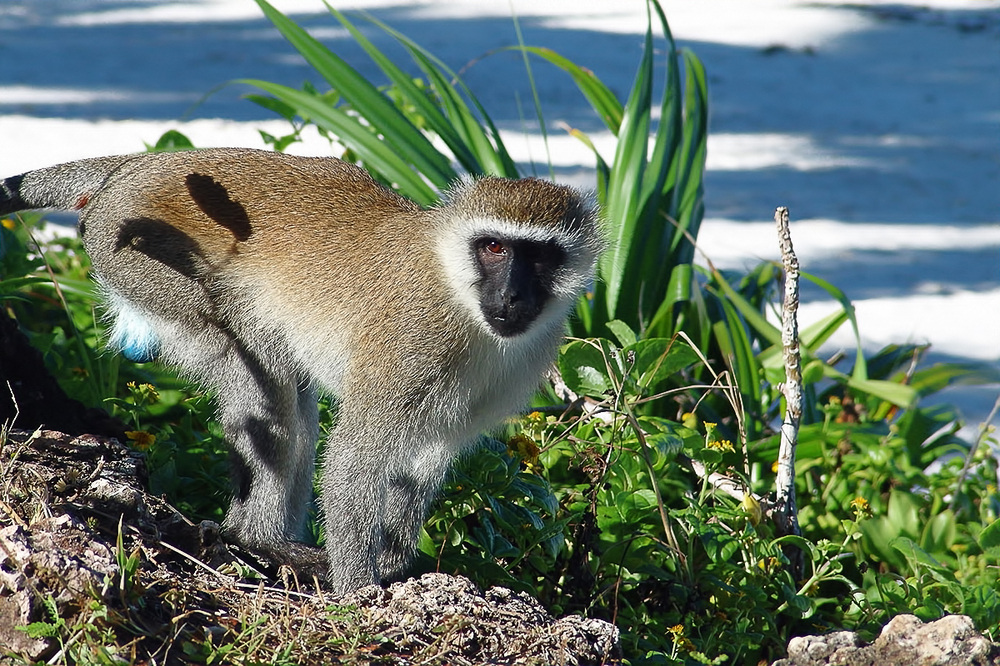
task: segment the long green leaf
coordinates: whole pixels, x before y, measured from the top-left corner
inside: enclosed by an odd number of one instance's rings
[[[576,64],[551,49],[546,48],[523,46],[511,46],[503,50],[520,50],[540,57],[569,74],[579,89],[612,133],[617,135],[622,121],[623,111],[622,105],[611,90],[591,71]]]
[[[360,113],[382,134],[382,139],[397,153],[397,157],[410,162],[436,186],[444,188],[457,177],[447,160],[430,142],[395,106],[385,95],[349,65],[272,6],[265,0],[255,0],[267,17],[290,43],[337,92]]]
[[[355,41],[359,44],[426,121],[429,128],[443,140],[459,163],[470,173],[478,174],[483,172],[480,163],[467,143],[449,120],[424,90],[417,86],[412,77],[400,68],[371,42],[345,15],[327,4],[330,11],[350,33]]]
[[[713,271],[712,276],[715,282],[721,290],[727,301],[737,308],[740,314],[760,336],[770,343],[781,346],[781,333],[779,328],[768,322],[763,314],[728,283],[724,276],[718,271]]]
[[[314,123],[337,136],[340,141],[359,154],[368,167],[379,173],[398,186],[403,193],[421,203],[427,205],[437,200],[436,191],[422,179],[419,174],[402,161],[391,146],[352,116],[337,108],[331,106],[324,100],[316,95],[277,84],[256,80],[245,80],[244,82],[257,87],[277,98],[295,106]]]
[[[675,45],[665,16],[659,4],[654,4],[667,42],[666,69],[666,82],[660,107],[660,117],[653,148],[649,161],[651,168],[644,176],[642,198],[648,209],[648,214],[659,207],[660,198],[668,181],[668,176],[675,161],[675,151],[680,140],[683,126],[681,108],[679,97],[680,87]],[[673,215],[673,208],[669,208],[669,214]]]
[[[604,305],[609,320],[623,314],[630,319],[637,310],[633,305],[637,300],[643,277],[637,274],[637,262],[630,261],[640,250],[637,244],[641,220],[638,213],[641,208],[641,185],[647,162],[647,151],[651,112],[653,65],[653,45],[651,23],[646,31],[643,54],[630,95],[625,107],[605,201],[606,214],[610,220],[613,236],[610,250],[604,254],[599,265]],[[633,288],[629,293],[622,293],[625,283]]]
[[[938,363],[913,373],[909,383],[924,396],[937,392],[949,386],[958,384],[973,385],[980,385],[1000,383],[1000,368],[984,363]]]
[[[610,176],[610,167],[604,160],[590,138],[587,134],[577,129],[570,129],[569,134],[579,140],[591,150],[595,156],[597,185],[599,191],[606,190]]]
[[[521,58],[531,91],[533,104],[539,129],[543,143],[550,178],[555,180],[555,173],[551,155],[551,151],[547,126],[543,112],[537,85],[533,73],[530,59],[527,52],[522,49]],[[524,39],[519,20],[515,12],[512,16],[518,46],[525,47]]]
[[[856,355],[855,366],[851,376],[860,381],[865,381],[868,377],[867,366],[863,351],[860,333],[853,305],[843,291],[825,280],[806,272],[800,272],[801,277],[806,279],[821,287],[842,306],[852,326],[856,342]]]
[[[651,3],[659,18],[666,41],[666,78],[660,106],[660,117],[651,152],[640,186],[641,209],[639,215],[643,228],[636,258],[638,273],[643,281],[641,297],[635,307],[645,315],[642,325],[648,325],[651,318],[647,313],[655,312],[667,297],[667,293],[673,285],[673,295],[680,293],[681,283],[673,281],[678,277],[674,270],[678,264],[670,258],[672,241],[678,234],[672,223],[678,214],[672,194],[674,177],[677,171],[677,152],[683,126],[680,100],[681,90],[678,73],[676,49],[665,15],[658,3]]]
[[[869,394],[903,408],[908,408],[914,405],[919,397],[919,393],[914,387],[886,380],[859,379],[852,375],[847,375],[838,371],[831,366],[823,364],[824,376],[838,381],[859,392]]]
[[[674,238],[674,247],[684,248],[675,257],[675,261],[683,264],[693,260],[694,246],[684,238],[684,231],[693,238],[697,237],[704,211],[704,196],[703,177],[707,156],[707,112],[708,102],[707,79],[703,65],[691,51],[683,51],[686,76],[683,141],[678,161],[678,179],[674,193],[678,199],[674,207],[678,212],[678,232]]]
[[[716,338],[725,355],[742,398],[744,409],[752,409],[761,404],[761,369],[754,353],[752,341],[739,312],[728,300],[723,298],[719,302],[724,313],[724,320],[716,323],[713,328]],[[760,419],[753,418],[751,414],[746,414],[747,437],[754,440],[759,434]]]
[[[819,347],[829,339],[847,320],[847,314],[841,309],[831,313],[825,317],[801,330],[799,334],[801,352],[804,361],[814,357]],[[762,366],[769,369],[783,367],[782,344],[775,344],[760,352],[758,359]]]
[[[517,168],[503,144],[499,131],[479,101],[458,76],[440,60],[401,33],[374,18],[368,17],[370,21],[398,41],[409,53],[416,63],[427,76],[440,96],[448,116],[473,150],[487,172],[499,176],[516,178],[519,174]],[[461,95],[455,89],[456,85],[475,109],[478,116],[473,113]],[[489,134],[483,131],[484,125]]]

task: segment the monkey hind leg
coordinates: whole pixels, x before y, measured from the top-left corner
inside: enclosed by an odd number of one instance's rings
[[[306,545],[307,513],[312,499],[316,445],[319,433],[317,395],[315,390],[284,362],[271,362],[234,341],[226,352],[204,364],[198,374],[200,380],[215,389],[220,420],[229,450],[233,494],[223,522],[223,535],[226,540],[238,544],[279,564],[288,564],[308,581],[315,577],[324,580],[328,566],[323,549]],[[213,341],[206,347],[213,350],[219,344]]]
[[[308,506],[311,500],[316,440],[318,436],[318,418],[315,390],[301,382],[296,372],[267,369],[244,351],[233,351],[226,367],[220,369],[220,377],[226,386],[220,389],[219,399],[220,417],[230,450],[234,494],[223,524],[225,536],[251,549],[310,574],[325,574],[325,560],[318,549],[308,549],[303,546]]]
[[[215,393],[219,416],[230,453],[233,496],[222,526],[225,538],[282,564],[289,564],[308,577],[325,575],[327,566],[323,550],[304,545],[307,511],[312,498],[315,449],[319,433],[316,391],[301,377],[292,364],[290,352],[264,330],[255,333],[266,342],[260,352],[242,340],[255,338],[249,331],[235,332],[203,317],[196,326],[172,312],[148,312],[105,286],[104,290],[111,322],[109,345],[135,361],[149,361],[155,356],[182,369],[183,373]]]
[[[223,522],[223,537],[278,564],[290,565],[303,580],[324,580],[328,570],[328,560],[323,549],[306,544],[306,519],[313,492],[314,459],[319,428],[316,392],[293,372],[268,371],[256,362],[246,363],[246,352],[232,352],[241,359],[217,368],[221,385],[218,398],[220,419],[229,448],[233,494]]]

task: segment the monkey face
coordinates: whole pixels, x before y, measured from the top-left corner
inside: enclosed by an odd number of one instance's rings
[[[538,317],[552,297],[552,288],[558,271],[565,261],[564,250],[554,241],[545,242],[489,236],[474,239],[472,246],[479,278],[478,282],[480,311],[491,329],[501,337],[512,337],[524,333]]]

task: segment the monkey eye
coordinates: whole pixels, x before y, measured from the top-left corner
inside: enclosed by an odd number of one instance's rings
[[[493,254],[506,254],[506,249],[503,243],[495,239],[491,239],[486,242],[484,246],[487,251]]]

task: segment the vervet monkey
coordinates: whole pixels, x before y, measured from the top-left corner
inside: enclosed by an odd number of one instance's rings
[[[454,457],[483,431],[525,405],[556,353],[570,308],[590,283],[603,240],[594,206],[573,189],[536,179],[512,180],[490,177],[459,182],[436,207],[425,209],[380,185],[363,169],[333,158],[305,158],[255,150],[213,149],[88,159],[33,171],[0,182],[0,215],[34,207],[79,210],[79,228],[108,311],[110,345],[134,361],[162,360],[214,391],[231,456],[234,494],[223,525],[226,538],[303,570],[321,566],[335,591],[345,592],[400,575],[410,561],[424,516]],[[324,458],[320,501],[326,533],[326,554],[302,544],[307,504],[311,498],[315,444],[318,436],[317,390],[334,394],[340,402]]]

